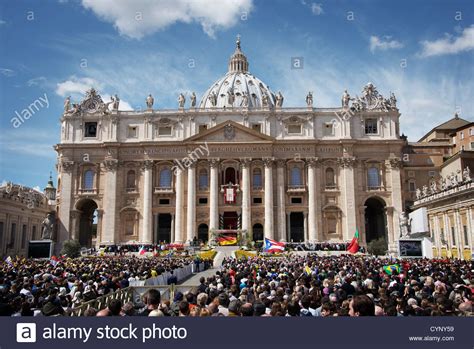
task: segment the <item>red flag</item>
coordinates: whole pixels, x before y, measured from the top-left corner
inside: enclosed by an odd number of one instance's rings
[[[350,253],[354,254],[358,252],[359,248],[358,237],[359,239],[359,233],[357,229],[352,240],[348,246],[347,251]]]

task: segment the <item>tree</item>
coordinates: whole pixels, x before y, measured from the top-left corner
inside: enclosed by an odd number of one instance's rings
[[[379,256],[381,255],[385,255],[388,249],[387,241],[383,238],[379,238],[371,241],[367,244],[367,251],[371,254]]]
[[[67,240],[63,242],[63,246],[61,251],[61,255],[66,255],[69,257],[74,258],[79,256],[80,254],[81,246],[78,240]]]

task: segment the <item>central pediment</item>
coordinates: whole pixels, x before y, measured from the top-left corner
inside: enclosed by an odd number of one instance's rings
[[[270,142],[274,141],[274,138],[251,129],[233,121],[226,121],[211,128],[193,136],[185,140],[187,142],[198,142],[221,143],[230,143],[253,142]]]

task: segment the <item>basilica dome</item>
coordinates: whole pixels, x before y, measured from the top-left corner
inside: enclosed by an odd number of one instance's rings
[[[236,43],[236,48],[234,53],[229,60],[228,71],[224,76],[220,78],[205,92],[200,103],[200,108],[237,108],[241,107],[254,109],[267,108],[272,108],[275,103],[275,95],[267,85],[248,71],[248,62],[246,57],[241,50],[239,37]]]

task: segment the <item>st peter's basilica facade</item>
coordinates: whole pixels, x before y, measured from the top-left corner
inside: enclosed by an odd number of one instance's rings
[[[265,237],[287,241],[348,241],[358,229],[363,244],[382,236],[393,250],[400,234],[399,219],[404,209],[402,179],[404,139],[399,136],[399,112],[394,94],[385,99],[372,83],[368,83],[358,96],[351,97],[347,91],[342,93],[341,105],[335,108],[313,107],[313,95],[309,92],[302,108],[284,108],[284,91],[276,93],[248,71],[248,62],[237,39],[235,51],[229,61],[227,73],[210,86],[199,102],[195,94],[178,96],[177,109],[167,110],[156,108],[152,94],[146,97],[146,109],[139,111],[119,111],[119,96],[104,102],[96,90],[90,90],[79,104],[73,104],[67,98],[61,122],[61,142],[55,147],[58,154],[58,242],[73,238],[87,246],[91,246],[93,221],[97,222],[95,244],[178,242],[185,242],[196,239],[207,241],[210,233],[216,230],[245,231],[250,239],[261,240]]]

